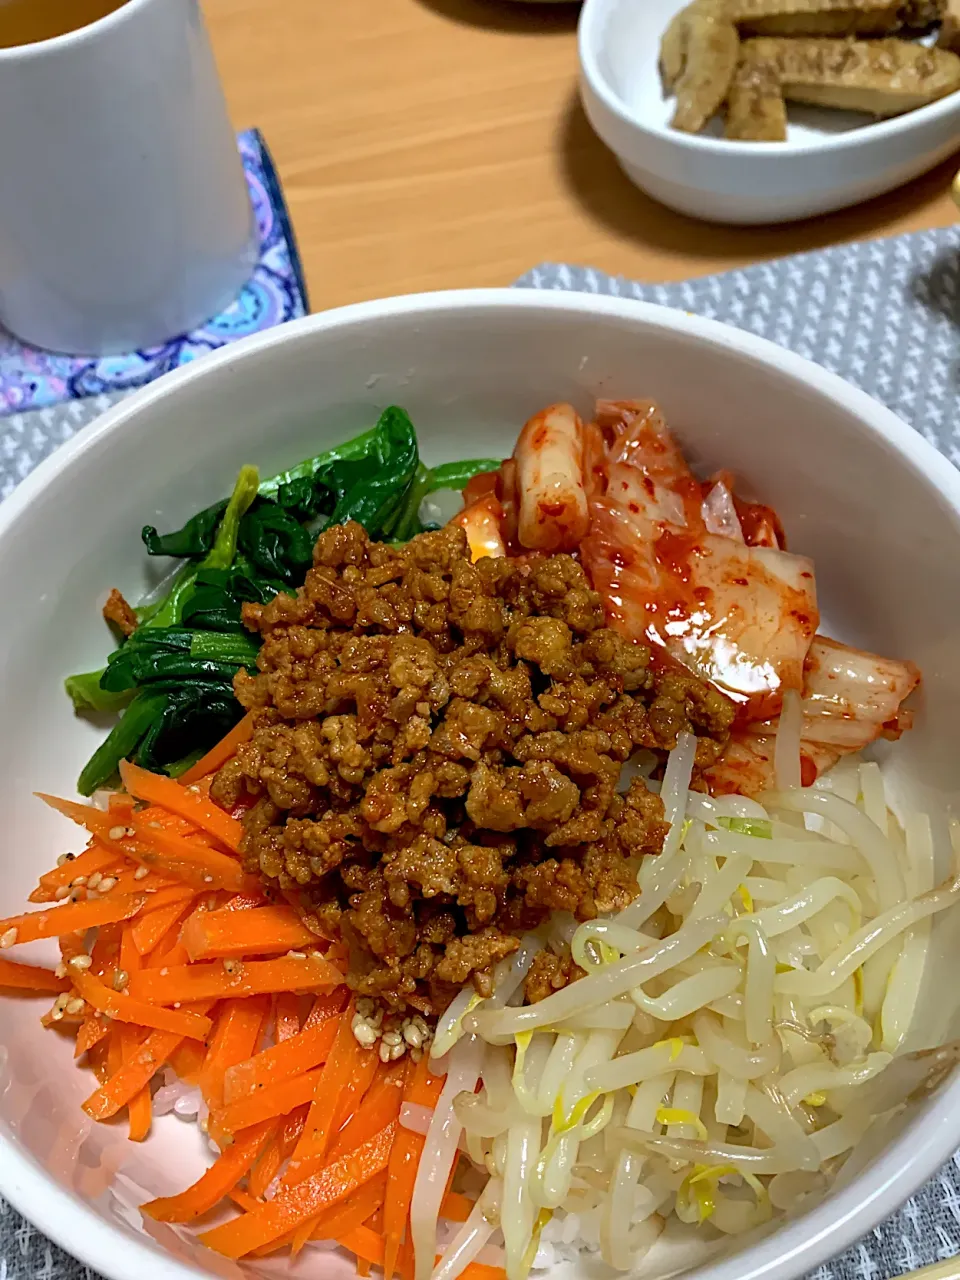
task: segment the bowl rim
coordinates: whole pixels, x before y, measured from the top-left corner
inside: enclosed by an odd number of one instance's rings
[[[680,310],[615,296],[521,288],[490,288],[411,294],[356,303],[305,317],[239,341],[169,373],[127,397],[84,428],[40,464],[0,506],[0,548],[30,504],[81,456],[109,445],[111,438],[126,430],[136,430],[141,411],[172,397],[194,380],[221,376],[240,361],[307,335],[321,335],[327,330],[413,315],[510,310],[589,316],[606,315],[697,339],[790,377],[849,412],[917,472],[960,515],[960,472],[924,438],[876,400],[819,365],[748,332]],[[935,1097],[927,1114],[914,1119],[873,1164],[811,1211],[731,1257],[710,1261],[686,1274],[689,1280],[783,1280],[784,1275],[800,1276],[845,1249],[894,1211],[947,1161],[960,1143],[960,1120],[950,1124],[951,1115],[960,1115],[960,1072]],[[141,1240],[105,1219],[71,1191],[55,1181],[14,1138],[0,1132],[0,1194],[33,1225],[71,1255],[109,1280],[200,1280],[212,1274],[159,1249],[146,1235]]]
[[[601,69],[600,55],[604,47],[603,32],[607,16],[624,0],[585,0],[578,23],[577,42],[581,73],[591,91],[608,111],[622,123],[637,132],[669,144],[692,155],[703,154],[733,159],[778,157],[784,160],[825,152],[841,153],[869,142],[881,142],[893,135],[902,134],[960,113],[960,90],[911,111],[844,132],[787,144],[776,142],[746,142],[686,133],[646,122],[631,110]]]

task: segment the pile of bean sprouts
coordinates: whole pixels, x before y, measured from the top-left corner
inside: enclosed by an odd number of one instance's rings
[[[811,788],[799,788],[799,720],[786,709],[777,747],[777,790],[760,803],[740,797],[710,798],[689,789],[696,740],[683,734],[667,765],[660,791],[670,828],[662,855],[642,860],[637,900],[616,916],[579,924],[560,913],[500,966],[491,998],[464,990],[441,1020],[432,1052],[447,1077],[435,1112],[406,1107],[400,1123],[427,1134],[410,1210],[417,1280],[454,1280],[474,1259],[504,1265],[508,1280],[524,1280],[537,1258],[542,1234],[599,1250],[604,1262],[622,1272],[638,1265],[672,1219],[714,1241],[751,1230],[817,1196],[874,1119],[898,1108],[922,1084],[930,1066],[902,1050],[921,981],[933,915],[960,899],[960,877],[935,886],[933,837],[927,815],[911,814],[902,825],[890,813],[879,766],[854,760]],[[586,975],[535,1005],[523,1004],[523,981],[539,948],[569,949]],[[449,1241],[437,1240],[438,1214],[450,1174],[461,1152],[484,1184],[469,1218]]]

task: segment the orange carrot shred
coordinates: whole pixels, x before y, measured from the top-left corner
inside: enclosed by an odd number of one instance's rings
[[[74,1057],[78,1058],[93,1049],[108,1034],[110,1027],[107,1021],[91,1013],[86,1016],[81,1024],[76,1040]]]
[[[229,999],[219,1007],[216,1024],[201,1074],[200,1085],[204,1099],[212,1111],[223,1106],[224,1076],[229,1067],[250,1057],[256,1047],[269,1006],[267,997],[256,997],[252,999]]]
[[[218,770],[237,753],[238,748],[252,737],[253,723],[252,713],[248,712],[221,740],[183,774],[179,779],[180,785],[189,785]]]
[[[282,1043],[292,1038],[300,1032],[299,997],[296,993],[281,992],[276,996],[274,1009],[275,1033],[278,1042]]]
[[[70,979],[61,979],[51,970],[45,968],[23,964],[0,958],[0,988],[8,988],[41,993],[60,993],[70,989]]]
[[[169,777],[152,773],[128,762],[120,762],[120,775],[126,790],[137,798],[162,807],[187,819],[216,838],[233,851],[238,851],[243,833],[243,825],[194,791]]]
[[[214,958],[277,954],[301,947],[316,947],[320,940],[301,921],[295,912],[287,906],[262,906],[249,910],[239,911],[226,909],[198,914],[183,933],[183,941],[192,962]]]
[[[385,1280],[391,1280],[396,1271],[407,1225],[417,1169],[425,1142],[423,1135],[401,1128],[391,1151],[388,1174],[391,1193],[384,1206],[384,1250],[383,1263]],[[404,1101],[429,1106],[435,1105],[442,1085],[442,1077],[433,1076],[429,1068],[428,1055],[424,1054],[419,1063],[408,1069]]]
[[[376,1055],[361,1049],[352,1031],[352,1021],[354,1006],[352,1002],[340,1017],[333,1045],[318,1078],[317,1087],[304,1130],[293,1156],[284,1181],[295,1175],[298,1167],[304,1161],[322,1159],[336,1131],[335,1124],[336,1115],[346,1094],[350,1081],[365,1072],[367,1060],[372,1057],[376,1064]]]
[[[31,894],[29,900],[33,902],[44,902],[53,900],[57,889],[70,885],[79,876],[90,876],[98,871],[102,873],[117,862],[117,855],[101,846],[94,845],[77,856],[41,876],[37,887]]]
[[[171,1223],[188,1223],[212,1209],[229,1193],[249,1170],[275,1130],[276,1122],[268,1121],[256,1126],[236,1139],[217,1159],[194,1184],[178,1195],[155,1199],[142,1206],[143,1212],[157,1221]]]
[[[130,918],[142,907],[146,895],[128,895],[120,897],[111,896],[92,901],[85,900],[27,913],[0,921],[0,935],[15,931],[16,943],[24,943],[81,931]]]
[[[337,1031],[337,1020],[332,1017],[323,1022],[309,1027],[272,1047],[230,1068],[224,1079],[224,1098],[229,1105],[266,1086],[277,1085],[322,1065],[328,1059]]]
[[[305,1104],[313,1098],[321,1068],[296,1078],[258,1089],[253,1093],[211,1113],[211,1129],[226,1134],[236,1133],[264,1120],[285,1115],[291,1108]]]
[[[354,1195],[357,1190],[386,1169],[397,1126],[395,1121],[363,1147],[328,1165],[318,1173],[284,1195],[267,1202],[259,1209],[204,1233],[199,1238],[204,1244],[225,1256],[236,1259],[296,1228],[325,1209]]]
[[[215,999],[236,996],[248,996],[279,991],[312,990],[335,987],[342,982],[342,975],[320,957],[308,956],[284,957],[262,961],[217,961],[194,964],[170,965],[165,969],[148,968],[131,977],[130,994],[151,1003],[164,1004],[208,998]]]
[[[202,1040],[212,1031],[212,1022],[208,1017],[187,1013],[182,1010],[166,1009],[140,1001],[123,992],[110,989],[90,972],[79,971],[75,974],[73,980],[79,994],[89,1005],[115,1020],[157,1030],[174,1033],[183,1038]]]

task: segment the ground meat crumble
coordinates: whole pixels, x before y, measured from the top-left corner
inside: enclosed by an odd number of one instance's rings
[[[602,604],[576,559],[563,555],[470,561],[463,532],[452,527],[420,535],[400,548],[370,542],[360,524],[348,523],[321,534],[302,590],[244,608],[244,623],[263,637],[256,676],[242,671],[234,682],[238,699],[255,714],[252,738],[216,777],[211,794],[228,810],[247,803],[243,852],[248,866],[298,906],[320,934],[342,937],[351,947],[351,985],[393,1009],[436,1014],[468,979],[487,995],[496,963],[517,949],[519,936],[557,909],[583,920],[624,907],[635,895],[638,858],[660,851],[666,830],[661,801],[636,777],[624,795],[616,791],[622,763],[639,747],[666,752],[683,730],[698,734],[698,767],[720,756],[733,711],[727,699],[691,675],[656,668],[648,651],[605,628]],[[563,986],[570,969],[541,959],[531,974],[530,995]]]

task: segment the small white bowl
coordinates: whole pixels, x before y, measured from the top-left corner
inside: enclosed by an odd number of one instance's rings
[[[596,396],[654,398],[702,473],[728,466],[781,514],[795,550],[813,556],[826,633],[919,663],[926,677],[915,729],[892,748],[884,766],[896,795],[938,814],[960,802],[960,664],[960,473],[892,413],[830,373],[748,333],[664,308],[583,294],[504,289],[392,298],[320,313],[231,345],[142,389],[84,430],[39,467],[0,508],[0,811],[3,815],[0,919],[21,911],[38,877],[64,849],[83,844],[74,826],[33,798],[35,789],[71,796],[79,768],[104,730],[74,716],[62,687],[64,675],[100,665],[110,645],[98,608],[113,585],[135,599],[153,580],[138,534],[144,522],[168,529],[228,491],[241,463],[256,463],[268,474],[354,435],[393,402],[409,409],[429,463],[510,452],[524,418],[551,401],[568,399],[588,413]],[[209,1154],[197,1128],[165,1115],[144,1144],[128,1142],[123,1124],[95,1125],[80,1109],[92,1076],[74,1065],[71,1043],[39,1025],[44,1002],[0,997],[0,1194],[48,1235],[109,1280],[267,1280],[271,1277],[352,1280],[346,1259],[306,1248],[294,1266],[267,1259],[238,1266],[203,1250],[185,1230],[140,1220],[139,1203],[181,1189],[198,1176]],[[844,1171],[847,1183],[810,1212],[696,1270],[697,1280],[796,1280],[870,1230],[922,1184],[960,1144],[960,1075],[903,1116],[901,1131],[862,1145]],[[956,1034],[958,940],[943,933],[940,916],[911,1034],[928,1043]],[[685,1264],[660,1254],[656,1269],[671,1275]]]
[[[960,146],[960,92],[904,115],[876,123],[859,114],[790,106],[788,138],[785,143],[730,142],[718,136],[685,134],[668,128],[674,101],[663,94],[658,68],[660,39],[669,21],[688,0],[586,0],[578,26],[582,102],[593,128],[614,153],[631,181],[666,205],[696,218],[738,224],[786,222],[850,206],[892,189],[931,169]]]

